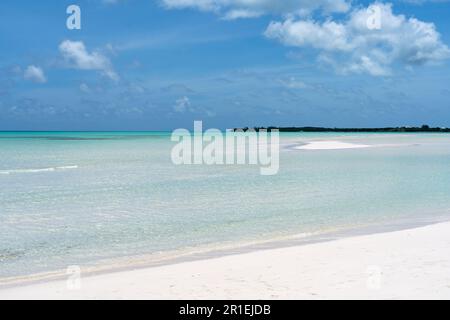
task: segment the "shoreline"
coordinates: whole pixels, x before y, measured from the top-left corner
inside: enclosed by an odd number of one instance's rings
[[[286,251],[294,253],[308,251],[314,247],[332,247],[342,242],[356,243],[361,239],[368,239],[376,242],[381,238],[408,233],[412,234],[419,233],[424,229],[436,229],[444,228],[449,235],[446,239],[448,252],[450,252],[450,223],[447,216],[421,221],[416,220],[408,225],[393,223],[362,228],[337,232],[330,234],[323,234],[305,239],[291,239],[270,241],[241,247],[190,254],[152,263],[147,261],[140,264],[132,264],[95,271],[84,272],[83,283],[95,283],[102,279],[110,279],[111,283],[117,283],[120,278],[132,280],[139,281],[139,274],[151,275],[166,270],[181,268],[185,265],[189,266],[196,265],[195,269],[187,268],[188,271],[209,269],[208,265],[221,260],[232,260],[241,265],[240,260],[248,261],[248,257],[254,255],[263,257],[263,261],[273,261],[273,255],[280,251]],[[53,297],[59,299],[76,299],[90,297],[90,292],[64,290],[68,276],[60,273],[56,278],[54,272],[53,277],[21,282],[7,283],[0,286],[0,299],[8,299],[12,297],[32,299],[39,299],[47,296],[51,298],[56,286],[59,292],[63,291],[65,295],[60,297]],[[104,292],[97,296],[91,298],[96,299],[109,298],[116,299],[111,290],[115,292],[123,290],[129,294],[134,295],[126,287],[118,288],[111,284],[110,289],[104,288]],[[175,297],[183,299],[199,298],[186,295]],[[275,272],[271,276],[283,277],[282,273]],[[419,256],[424,252],[417,250],[414,255]],[[445,260],[450,264],[450,253]],[[353,258],[358,258],[358,254],[352,254]],[[255,299],[251,296],[246,296],[247,299]],[[225,298],[219,294],[218,299]],[[209,298],[216,299],[214,294]],[[450,267],[447,272],[450,277]],[[170,296],[164,297],[171,300]],[[448,284],[450,292],[450,280]],[[433,234],[436,232],[427,232]]]
[[[241,240],[241,242],[230,242],[207,244],[194,247],[175,249],[162,252],[120,256],[79,263],[85,276],[97,276],[111,273],[173,265],[183,263],[224,257],[232,255],[243,254],[261,251],[309,245],[319,243],[334,241],[342,239],[413,229],[441,223],[450,222],[450,213],[445,212],[435,213],[429,218],[422,215],[416,215],[385,221],[347,226],[336,226],[320,231],[273,236],[266,238]],[[67,278],[66,269],[56,268],[56,269],[28,274],[0,277],[0,290],[62,280]]]

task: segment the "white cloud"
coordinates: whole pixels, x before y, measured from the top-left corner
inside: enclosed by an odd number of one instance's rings
[[[161,0],[164,6],[169,9],[182,9],[191,8],[206,11],[214,12],[222,16],[226,19],[248,18],[261,16],[265,14],[288,15],[306,15],[316,10],[322,10],[327,13],[340,12],[347,12],[350,8],[349,0]]]
[[[265,33],[267,37],[279,40],[285,45],[299,47],[309,46],[317,49],[350,51],[352,49],[348,37],[346,26],[332,21],[327,21],[322,24],[311,21],[295,21],[290,19],[283,22],[272,22],[268,27]]]
[[[402,0],[400,1],[408,3],[410,4],[421,5],[427,3],[445,3],[450,2],[450,0]]]
[[[305,82],[298,80],[294,77],[290,77],[286,79],[279,79],[278,82],[283,86],[290,89],[304,89],[308,88],[308,86]]]
[[[89,86],[85,83],[81,83],[79,87],[80,91],[84,92],[85,93],[90,93],[91,91]]]
[[[226,14],[222,17],[226,20],[231,20],[247,18],[254,18],[259,17],[265,13],[262,11],[255,10],[255,11],[243,9],[234,9],[236,10],[231,10],[225,13]]]
[[[186,96],[184,96],[176,100],[174,107],[173,105],[173,110],[175,113],[182,114],[188,113],[193,114],[204,115],[208,117],[215,117],[216,113],[213,111],[209,109],[199,106],[193,106],[190,99]]]
[[[47,82],[47,80],[43,70],[39,66],[29,65],[24,72],[24,78],[27,80],[34,81],[32,82],[39,83],[43,83]]]
[[[105,56],[99,52],[95,51],[91,53],[88,52],[83,42],[79,41],[75,41],[65,40],[60,44],[59,49],[60,52],[64,58],[70,65],[71,67],[83,70],[95,70],[99,71],[106,76],[111,79],[115,81],[119,80],[119,76],[117,74],[114,70],[109,59]]]
[[[187,112],[191,105],[190,99],[187,97],[185,96],[181,98],[177,100],[176,99],[176,103],[174,107],[174,111],[178,113],[182,113]]]
[[[282,22],[272,22],[264,32],[268,38],[275,39],[288,46],[317,49],[320,53],[319,57],[320,61],[333,65],[339,71],[344,72],[367,73],[377,76],[390,74],[392,65],[398,63],[408,66],[430,64],[436,64],[450,57],[450,49],[442,42],[434,24],[423,22],[415,18],[407,18],[403,15],[394,15],[391,4],[374,3],[371,7],[354,9],[343,22],[337,22],[330,20],[323,22],[308,20],[297,20],[292,18]],[[380,28],[368,28],[368,22],[373,16],[373,6],[377,7],[380,13]]]

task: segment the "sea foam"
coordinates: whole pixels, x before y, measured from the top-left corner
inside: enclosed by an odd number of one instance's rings
[[[53,167],[45,168],[21,169],[1,170],[0,169],[0,174],[7,175],[11,174],[30,173],[31,173],[52,172],[65,170],[76,169],[79,167],[75,165],[71,166],[65,166]]]

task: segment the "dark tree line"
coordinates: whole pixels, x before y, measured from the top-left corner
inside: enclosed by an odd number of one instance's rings
[[[391,132],[416,133],[420,132],[439,133],[450,133],[450,128],[431,127],[427,125],[424,125],[420,127],[396,127],[374,128],[337,128],[315,127],[260,127],[248,128],[250,127],[242,128],[235,128],[234,131],[244,130],[244,132],[250,130],[254,130],[257,132],[264,130],[269,131],[275,130],[279,130],[279,132],[344,132]]]

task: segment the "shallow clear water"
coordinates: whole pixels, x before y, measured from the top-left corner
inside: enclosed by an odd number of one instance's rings
[[[41,133],[0,133],[0,277],[23,275],[64,268],[70,265],[94,264],[103,259],[208,246],[212,247],[300,234],[344,229],[399,220],[450,214],[450,135],[412,134],[284,134],[281,139],[282,145],[279,175],[261,176],[256,166],[173,166],[170,156],[172,144],[167,133]],[[364,149],[332,150],[294,150],[288,146],[315,140],[330,140],[373,145],[377,147]]]

